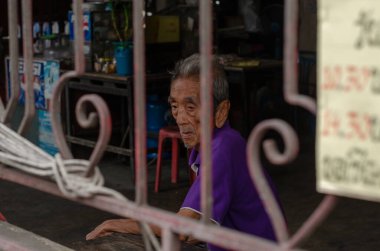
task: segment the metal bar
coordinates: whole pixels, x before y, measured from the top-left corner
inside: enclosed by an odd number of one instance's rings
[[[247,154],[250,174],[258,192],[272,223],[277,241],[284,244],[288,239],[288,234],[286,222],[279,206],[262,170],[264,170],[260,162],[260,147],[258,147],[263,139],[267,131],[272,130],[279,132],[282,137],[285,144],[284,149],[284,153],[280,154],[275,147],[274,141],[265,141],[264,146],[265,153],[270,162],[276,164],[284,164],[289,162],[297,156],[298,150],[298,141],[295,132],[283,121],[273,119],[262,122],[256,126],[249,138],[247,146]]]
[[[92,153],[89,160],[89,166],[86,175],[88,177],[93,175],[94,169],[102,157],[110,139],[111,135],[112,122],[109,110],[104,100],[99,96],[95,94],[89,94],[81,97],[78,101],[76,105],[76,112],[78,124],[82,127],[87,128],[92,127],[99,121],[100,125],[99,130],[100,130],[98,140]],[[88,103],[92,104],[95,107],[96,111],[89,114],[87,114],[86,109],[86,104]]]
[[[284,80],[285,78],[284,91],[286,93],[297,93],[298,81],[298,62],[297,64],[298,53],[298,0],[287,0],[285,4],[285,11],[284,15],[285,21],[284,34],[285,38],[284,47],[284,58],[285,62],[284,73],[285,71]]]
[[[32,26],[32,0],[22,0],[22,14],[23,30],[23,53],[24,63],[23,65],[25,81],[25,106],[24,115],[20,125],[17,132],[21,135],[25,135],[32,121],[35,114],[34,87],[33,89],[33,49]]]
[[[144,30],[145,22],[145,0],[133,0],[133,44],[134,48],[133,52],[134,68],[134,105],[135,131],[135,159],[136,163],[135,174],[135,185],[136,201],[137,205],[147,205],[147,174],[146,151],[146,99],[145,94],[146,90],[145,61],[145,28]],[[146,250],[152,250],[152,246],[149,240],[149,232],[147,232],[145,228],[141,228]]]
[[[73,10],[75,17],[74,26],[75,42],[74,40],[75,56],[75,70],[78,75],[83,74],[85,71],[85,61],[83,49],[84,45],[83,21],[83,12],[82,8],[83,0],[73,0]]]
[[[150,242],[148,234],[146,234],[146,230],[141,226],[143,225],[140,221],[139,223],[141,224],[139,224],[142,234],[142,238],[144,245],[144,249],[147,251],[153,251],[153,248],[151,242]],[[158,249],[157,251],[159,251]]]
[[[316,109],[316,102],[311,98],[307,96],[298,94],[298,65],[297,61],[298,57],[298,28],[299,4],[298,0],[286,0],[285,3],[285,13],[284,17],[285,21],[284,34],[285,38],[284,43],[284,59],[285,63],[284,72],[284,98],[289,104],[296,105],[303,107],[315,115]]]
[[[89,199],[83,198],[69,198],[63,195],[62,193],[54,183],[41,178],[29,175],[13,169],[7,168],[0,164],[0,178],[51,194],[102,210],[127,218],[131,218],[151,224],[160,226],[163,228],[169,227],[174,232],[186,235],[190,235],[199,240],[225,247],[226,249],[237,250],[264,250],[262,251],[279,250],[278,246],[274,243],[265,239],[239,232],[226,228],[222,228],[213,224],[207,225],[185,217],[179,217],[175,214],[161,209],[155,208],[145,205],[142,206],[130,201],[125,202],[120,200],[100,195],[95,196]],[[289,249],[280,249],[283,250],[291,250]]]
[[[9,39],[10,61],[9,66],[10,72],[11,94],[10,98],[8,102],[4,116],[1,121],[5,124],[10,124],[11,118],[16,110],[20,88],[19,83],[19,75],[18,71],[19,71],[18,67],[19,63],[19,50],[17,33],[18,29],[18,1],[12,0],[8,0],[8,21]]]
[[[211,59],[212,61],[212,46],[213,42],[212,35],[212,1],[199,1],[200,21],[200,38],[201,64],[200,82],[201,88],[201,136],[202,134],[201,143],[201,156],[202,162],[201,175],[201,198],[202,222],[205,224],[209,224],[209,219],[212,218],[212,207],[213,203],[212,192],[212,167],[211,144],[212,129],[214,125],[213,120],[212,90],[213,82]]]
[[[315,114],[316,112],[316,101],[307,96],[298,94],[297,86],[298,82],[298,69],[297,64],[298,52],[297,48],[298,30],[299,3],[298,0],[287,0],[285,4],[285,28],[284,32],[285,36],[284,47],[285,62],[284,77],[285,82],[284,87],[284,96],[287,102],[291,104],[300,106]],[[311,234],[316,227],[322,223],[322,222],[332,210],[336,204],[337,197],[328,194],[323,200],[315,211],[290,240],[285,245],[286,248],[290,248],[300,244],[305,238]]]
[[[181,246],[180,243],[178,235],[177,235],[170,230],[170,228],[164,228],[162,232],[163,232],[163,237],[162,250],[165,251],[179,251]]]
[[[57,86],[53,89],[52,98],[53,102],[51,104],[50,110],[53,131],[56,144],[60,151],[61,155],[64,159],[69,159],[74,158],[65,140],[65,137],[63,133],[63,129],[59,117],[61,112],[60,101],[61,97],[60,95],[63,89],[65,84],[69,79],[77,77],[84,73],[85,65],[84,55],[83,50],[84,39],[83,30],[83,15],[82,8],[83,0],[73,0],[73,9],[75,18],[74,25],[75,38],[74,42],[75,54],[75,71],[70,71],[63,74],[58,81]]]
[[[146,156],[146,119],[145,115],[146,109],[146,100],[145,93],[146,89],[145,64],[145,36],[144,32],[145,16],[144,10],[145,2],[144,0],[133,0],[133,25],[134,67],[134,101],[135,135],[135,148],[136,180],[136,202],[140,205],[145,205],[147,202],[147,180],[146,175],[147,171]]]
[[[58,82],[53,90],[52,97],[52,101],[49,111],[51,115],[51,119],[52,127],[54,135],[55,142],[57,146],[60,151],[61,156],[65,159],[69,159],[74,158],[67,144],[66,143],[60,118],[59,117],[61,113],[61,107],[59,101],[61,97],[60,95],[64,87],[64,85],[69,79],[77,77],[79,75],[74,71],[64,73],[59,79]]]
[[[152,230],[149,225],[144,222],[141,221],[140,224],[140,228],[142,228],[145,232],[144,237],[145,243],[147,243],[146,247],[145,248],[150,250],[161,251],[161,249],[160,244]]]

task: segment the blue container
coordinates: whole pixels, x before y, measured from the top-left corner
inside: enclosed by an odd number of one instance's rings
[[[165,118],[168,107],[167,103],[165,102],[160,101],[158,96],[156,95],[149,95],[147,98],[147,130],[151,132],[156,132],[158,133],[161,128],[167,125],[167,122]],[[147,143],[147,148],[154,148],[158,147],[158,143],[156,138],[148,138]]]
[[[114,56],[115,54],[116,64],[116,73],[121,76],[129,76],[133,74],[133,53],[132,44],[129,42],[117,42],[119,43],[114,43],[115,47]]]

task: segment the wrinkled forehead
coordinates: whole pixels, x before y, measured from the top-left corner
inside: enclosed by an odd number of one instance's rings
[[[198,80],[199,79],[187,78],[180,78],[173,80],[170,87],[170,94],[171,96],[179,93],[181,94],[186,93],[199,96],[200,90],[200,84]]]
[[[182,82],[191,83],[196,83],[200,84],[200,80],[199,76],[184,76],[176,78],[171,81],[171,87],[176,84],[179,83],[184,83]]]

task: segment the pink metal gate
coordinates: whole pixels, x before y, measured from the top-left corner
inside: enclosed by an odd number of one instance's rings
[[[275,119],[265,121],[256,126],[250,135],[247,149],[250,173],[258,190],[273,224],[279,243],[274,243],[261,238],[210,224],[208,220],[211,215],[212,198],[211,161],[211,121],[212,87],[211,64],[212,40],[212,1],[199,1],[200,21],[201,32],[200,36],[201,60],[201,100],[202,106],[201,115],[204,119],[201,124],[203,137],[201,142],[202,170],[202,199],[201,204],[203,216],[201,222],[177,216],[173,213],[151,207],[147,202],[146,152],[145,81],[144,12],[145,0],[133,0],[134,65],[135,149],[136,171],[136,201],[131,201],[119,196],[105,194],[104,190],[91,192],[87,196],[62,190],[52,181],[22,172],[4,164],[0,164],[0,178],[27,186],[125,217],[136,219],[141,223],[146,250],[180,250],[178,234],[191,235],[200,240],[233,250],[292,250],[305,240],[332,210],[337,200],[335,196],[327,195],[315,211],[296,233],[289,234],[284,220],[267,184],[262,183],[263,177],[259,155],[260,144],[267,130],[275,130],[281,135],[285,143],[285,152],[279,152],[273,140],[265,140],[263,144],[266,156],[273,164],[285,164],[298,155],[298,139],[296,133],[286,122]],[[286,0],[285,19],[284,96],[289,104],[302,107],[315,115],[316,105],[313,99],[297,93],[297,36],[298,0]],[[64,138],[62,127],[57,117],[60,112],[59,98],[66,82],[70,79],[84,73],[84,67],[82,19],[82,0],[73,0],[73,6],[76,17],[75,24],[75,69],[62,75],[53,94],[51,111],[55,136],[64,162],[73,158]],[[87,95],[78,101],[76,110],[78,122],[84,127],[93,123],[96,116],[84,114],[84,106],[91,104],[96,108],[100,125],[99,140],[87,164],[84,177],[91,178],[96,172],[96,166],[102,155],[111,133],[110,116],[105,103],[97,95]],[[23,43],[26,83],[26,100],[24,117],[18,130],[18,134],[24,135],[34,114],[32,74],[32,0],[22,0],[22,14],[24,39]],[[18,54],[17,39],[18,1],[8,0],[12,95],[1,123],[7,125],[15,109],[19,89],[17,80]],[[152,233],[148,224],[153,224],[161,227],[163,234],[161,244]],[[0,248],[7,248],[7,242],[0,236]]]

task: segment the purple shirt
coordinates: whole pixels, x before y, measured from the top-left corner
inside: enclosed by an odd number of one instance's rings
[[[272,225],[262,203],[254,186],[247,166],[246,147],[246,143],[239,133],[231,128],[227,122],[221,129],[214,129],[212,144],[212,155],[213,169],[212,173],[213,185],[213,219],[222,226],[240,231],[271,240],[276,240]],[[190,189],[181,207],[186,208],[200,213],[201,189],[200,174],[200,170],[198,170],[196,179]],[[200,155],[197,150],[193,150],[190,155],[189,162],[193,169],[201,166]],[[217,247],[210,245],[210,250],[224,250]],[[271,185],[273,190],[272,183],[268,180]]]

